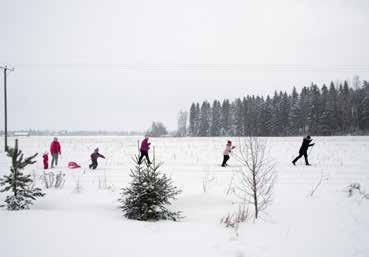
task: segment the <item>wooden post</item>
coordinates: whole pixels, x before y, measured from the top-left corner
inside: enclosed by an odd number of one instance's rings
[[[5,152],[9,151],[8,150],[7,135],[8,135],[7,130],[7,71],[14,71],[14,68],[10,69],[6,66],[4,67],[0,67],[0,69],[3,69],[4,73],[4,138],[4,144]]]
[[[9,151],[8,150],[7,137],[7,75],[7,68],[5,65],[4,72],[4,134],[5,138],[4,142],[5,148],[5,152]]]
[[[153,164],[155,168],[155,146],[153,146]]]

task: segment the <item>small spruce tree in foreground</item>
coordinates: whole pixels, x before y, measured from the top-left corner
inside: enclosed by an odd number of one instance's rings
[[[15,147],[10,149],[9,150],[7,155],[11,158],[12,162],[10,169],[11,173],[0,178],[0,192],[11,192],[11,194],[6,197],[5,201],[8,210],[17,210],[28,209],[34,200],[36,200],[36,197],[42,197],[45,195],[40,188],[35,188],[32,186],[33,182],[30,175],[24,175],[21,171],[27,166],[35,163],[36,161],[34,159],[37,155],[37,153],[31,156],[24,159],[24,156],[21,150],[18,149],[18,139],[15,142]]]
[[[159,171],[161,164],[156,165],[138,164],[138,159],[137,156],[134,160],[135,164],[135,168],[131,170],[131,174],[132,180],[127,188],[122,188],[120,203],[122,203],[120,207],[124,213],[124,216],[130,219],[143,221],[154,220],[170,220],[177,221],[180,217],[181,212],[177,211],[171,211],[166,207],[171,204],[169,200],[174,200],[181,190],[174,186],[172,180]]]

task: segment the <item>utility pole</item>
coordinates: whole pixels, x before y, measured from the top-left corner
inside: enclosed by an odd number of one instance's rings
[[[6,66],[0,66],[0,69],[2,69],[4,73],[4,139],[5,137],[4,144],[5,152],[9,151],[8,150],[7,137],[7,72],[10,71],[14,71],[14,68],[11,69]]]

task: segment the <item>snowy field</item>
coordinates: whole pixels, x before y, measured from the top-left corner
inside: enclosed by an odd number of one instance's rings
[[[242,224],[237,231],[220,225],[220,219],[238,208],[237,199],[232,193],[227,194],[233,175],[240,169],[240,165],[232,155],[227,168],[220,167],[223,151],[227,138],[151,138],[156,154],[156,160],[165,162],[161,170],[172,177],[175,184],[184,191],[173,205],[173,209],[182,211],[185,217],[179,222],[140,222],[125,219],[118,207],[119,190],[130,182],[129,171],[133,166],[131,158],[137,151],[137,141],[141,137],[59,137],[63,151],[59,166],[51,171],[66,173],[66,183],[62,189],[45,189],[39,178],[42,174],[42,153],[49,148],[52,137],[20,137],[19,147],[28,155],[38,152],[38,162],[26,170],[37,178],[37,182],[48,195],[35,202],[31,209],[26,211],[10,212],[4,209],[0,210],[0,257],[66,257],[151,256],[170,257],[179,256],[288,257],[369,257],[369,201],[355,194],[352,198],[347,197],[346,187],[352,183],[359,183],[369,194],[369,137],[322,137],[314,138],[315,145],[310,156],[311,167],[304,166],[302,158],[295,167],[290,162],[297,154],[303,138],[266,138],[278,177],[274,192],[274,202],[258,221]],[[94,171],[88,171],[89,155],[97,146],[107,160],[99,159],[99,168]],[[0,176],[9,172],[9,160],[0,151]],[[68,161],[76,161],[82,165],[82,169],[72,170],[66,169]],[[311,197],[311,192],[322,176],[326,178]],[[75,192],[77,180],[82,188],[80,193]],[[11,137],[8,145],[13,146],[15,140]],[[240,139],[232,138],[236,146]],[[3,149],[3,138],[0,143]]]

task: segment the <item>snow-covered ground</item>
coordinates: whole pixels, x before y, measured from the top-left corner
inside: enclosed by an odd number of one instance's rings
[[[31,210],[15,212],[0,209],[0,257],[60,257],[87,256],[96,257],[119,256],[155,256],[166,257],[181,256],[288,257],[319,256],[330,257],[369,256],[369,201],[357,196],[348,199],[345,189],[351,183],[360,183],[363,189],[369,192],[369,137],[318,137],[310,156],[311,167],[304,166],[302,158],[296,167],[290,161],[296,156],[302,138],[266,138],[278,177],[274,192],[274,202],[259,221],[242,224],[238,231],[226,228],[219,222],[221,218],[237,209],[237,198],[227,192],[234,173],[241,168],[235,157],[231,157],[228,168],[220,167],[223,149],[228,138],[156,138],[151,140],[156,152],[156,161],[164,161],[163,171],[170,175],[183,192],[173,204],[173,209],[182,211],[185,217],[179,222],[139,222],[125,219],[118,207],[119,190],[130,182],[129,171],[132,166],[132,156],[137,153],[137,137],[60,137],[62,155],[59,167],[51,171],[66,173],[66,185],[61,189],[43,189],[48,194],[34,203]],[[26,154],[42,153],[49,148],[51,137],[21,137],[19,144]],[[99,147],[106,160],[99,159],[99,168],[93,172],[87,169],[71,170],[66,168],[68,161],[75,161],[86,167],[89,162],[89,156],[95,147]],[[0,151],[0,175],[9,173],[9,160]],[[39,177],[42,173],[42,159],[39,155],[38,162],[26,171]],[[325,179],[311,198],[310,193],[323,175]],[[80,182],[82,189],[80,193],[75,193],[76,181]],[[237,146],[240,139],[231,138]],[[10,139],[9,144],[13,146],[14,140]],[[0,200],[6,196],[1,193]]]

